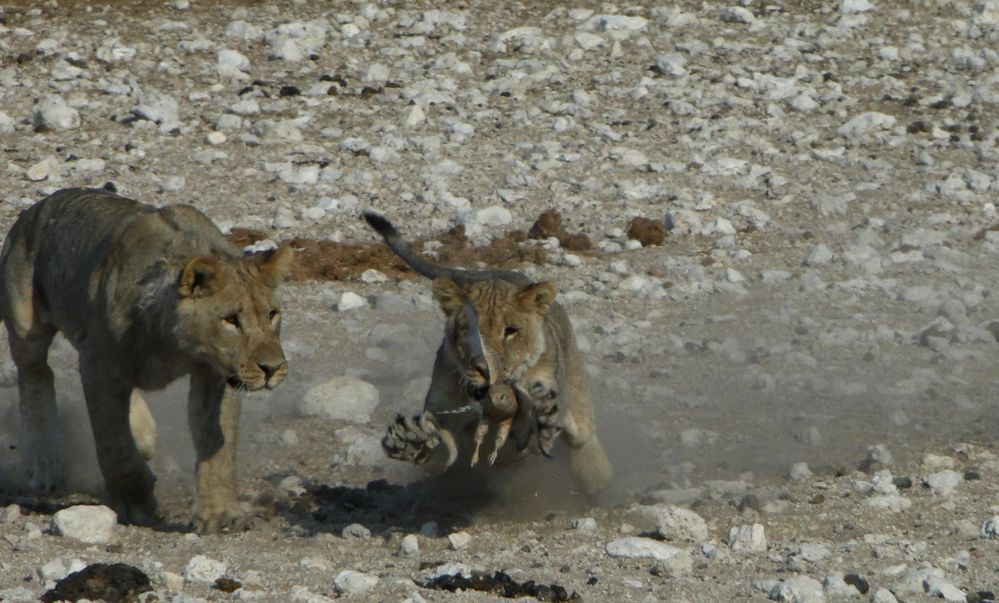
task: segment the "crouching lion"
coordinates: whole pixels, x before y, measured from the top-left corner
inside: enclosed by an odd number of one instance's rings
[[[236,491],[236,438],[240,407],[239,392],[274,388],[287,377],[287,365],[279,337],[281,316],[274,289],[291,263],[293,253],[288,246],[245,258],[203,213],[187,204],[156,208],[100,190],[66,188],[22,211],[9,232],[0,255],[0,318],[6,324],[12,357],[18,372],[23,452],[32,486],[48,492],[61,488],[63,480],[62,438],[58,422],[53,373],[47,362],[48,348],[58,331],[78,350],[80,375],[106,491],[120,517],[126,522],[147,523],[155,519],[154,477],[145,461],[155,440],[155,424],[136,389],[160,389],[182,376],[189,375],[188,420],[196,450],[197,470],[194,522],[197,531],[214,532],[235,525],[241,517]]]
[[[435,359],[431,382],[422,414],[413,417],[399,416],[389,428],[381,444],[388,456],[426,466],[432,472],[444,471],[459,458],[474,464],[486,432],[496,427],[495,447],[506,446],[508,432],[517,450],[523,450],[535,435],[539,450],[546,455],[557,435],[569,445],[570,470],[584,491],[592,494],[607,485],[613,470],[596,433],[593,403],[583,361],[568,316],[556,300],[556,287],[550,282],[531,282],[525,275],[510,271],[467,271],[437,265],[414,253],[389,221],[375,212],[364,212],[364,219],[382,236],[390,249],[420,274],[433,279],[433,295],[446,316],[445,334]],[[483,424],[482,412],[500,406],[495,425]],[[492,399],[490,391],[508,399],[511,391],[516,395],[516,411],[507,402]],[[490,452],[491,464],[499,450]]]

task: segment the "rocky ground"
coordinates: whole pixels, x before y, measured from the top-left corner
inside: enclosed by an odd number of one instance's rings
[[[126,563],[140,574],[109,573],[108,588],[152,588],[145,601],[322,601],[340,596],[387,601],[495,600],[476,587],[504,587],[515,597],[596,601],[851,601],[993,600],[999,584],[999,413],[994,394],[999,314],[995,287],[999,249],[999,4],[995,0],[611,3],[365,2],[8,2],[0,5],[0,225],[5,232],[21,209],[59,187],[111,185],[121,193],[153,204],[191,202],[247,242],[295,240],[303,259],[283,294],[292,378],[273,394],[252,396],[245,405],[240,461],[242,495],[263,517],[251,531],[203,537],[188,533],[193,455],[182,412],[183,383],[149,396],[161,430],[155,472],[165,523],[157,529],[110,525],[101,511],[72,506],[100,503],[97,469],[70,348],[61,341],[52,350],[69,442],[72,496],[41,500],[24,492],[18,467],[16,389],[6,351],[0,361],[0,560],[0,600],[35,600],[70,573],[98,563]],[[424,281],[398,271],[357,216],[364,207],[384,212],[427,251],[449,261],[515,264],[533,277],[554,279],[575,325],[598,399],[600,428],[618,475],[599,499],[585,499],[561,475],[563,461],[540,458],[444,482],[382,456],[378,438],[393,414],[419,410],[442,322]],[[523,237],[546,210],[557,211],[570,237]],[[95,526],[80,533],[72,517],[82,511]],[[649,218],[642,232],[629,229],[635,218]]]

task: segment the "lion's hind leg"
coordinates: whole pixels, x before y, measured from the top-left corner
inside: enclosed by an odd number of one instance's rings
[[[18,371],[19,404],[21,423],[22,457],[28,469],[29,485],[32,489],[48,492],[56,491],[62,488],[64,479],[63,437],[59,422],[54,385],[54,374],[47,362],[48,350],[56,331],[53,327],[35,326],[29,329],[22,329],[8,321],[9,342],[12,357]]]
[[[586,494],[594,494],[601,490],[610,482],[613,473],[612,466],[600,441],[594,429],[592,418],[592,412],[584,414],[586,421],[579,421],[571,411],[566,414],[565,430],[561,433],[570,446],[569,457],[570,471]]]

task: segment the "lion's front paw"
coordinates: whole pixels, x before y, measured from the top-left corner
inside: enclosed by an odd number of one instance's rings
[[[208,511],[199,512],[195,518],[193,524],[194,530],[200,534],[214,534],[250,530],[261,518],[260,514],[253,513],[246,513],[237,505],[231,505]]]
[[[159,522],[161,518],[158,513],[156,500],[152,495],[145,497],[130,497],[112,496],[112,506],[115,510],[121,523],[143,526],[148,526],[153,525]]]
[[[394,423],[389,426],[382,440],[382,447],[388,457],[406,461],[419,465],[426,463],[430,456],[431,452],[441,444],[440,430],[432,414],[427,411],[422,414],[411,417],[398,415]]]
[[[528,389],[528,392],[533,399],[539,402],[551,401],[558,397],[558,388],[553,384],[547,383],[541,380],[536,380],[531,383]]]
[[[559,422],[559,406],[554,399],[547,399],[545,400],[537,400],[535,409],[538,433],[538,444],[540,452],[547,457],[551,457],[551,452],[555,441],[562,432],[562,428]]]

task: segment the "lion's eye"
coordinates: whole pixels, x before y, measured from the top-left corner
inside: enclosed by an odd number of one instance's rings
[[[511,325],[504,328],[504,337],[508,339],[514,336],[519,332],[520,328],[519,326]]]
[[[238,314],[232,313],[234,314],[227,315],[222,319],[224,322],[237,328],[237,329],[241,327],[240,320]]]

